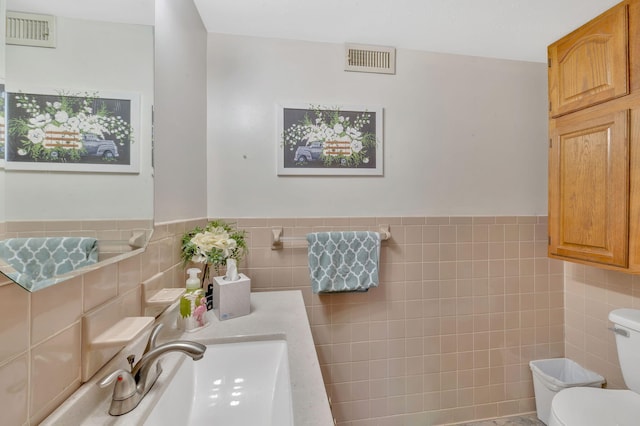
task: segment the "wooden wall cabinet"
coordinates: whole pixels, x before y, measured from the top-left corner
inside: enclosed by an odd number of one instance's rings
[[[570,116],[558,121],[552,134],[549,161],[549,208],[550,252],[556,255],[585,260],[590,260],[626,268],[628,264],[627,242],[628,238],[627,219],[628,215],[629,181],[628,110],[600,114],[589,120],[578,120]]]
[[[551,117],[556,117],[625,95],[629,94],[628,37],[629,33],[628,4],[621,3],[548,47],[549,68],[549,96]]]
[[[640,80],[640,53],[637,46],[640,34],[640,0],[627,0],[615,6],[565,37],[550,45],[548,49],[549,57],[549,240],[548,253],[549,257],[640,274]]]

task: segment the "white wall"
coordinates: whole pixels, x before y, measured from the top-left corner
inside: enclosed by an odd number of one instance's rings
[[[208,213],[210,217],[277,217],[423,215],[501,215],[546,214],[547,157],[546,68],[543,64],[401,50],[397,51],[397,74],[393,76],[343,72],[343,45],[209,34],[208,45]],[[384,177],[278,177],[276,173],[276,152],[279,142],[276,132],[276,103],[297,102],[330,105],[380,105],[384,107]]]
[[[160,222],[206,216],[206,119],[206,32],[191,0],[157,0],[155,7],[156,16],[155,31],[156,50],[155,55],[156,102],[155,113],[155,146],[154,150],[155,168],[155,221]]]
[[[57,17],[57,48],[51,49],[7,45],[6,54],[7,86],[15,90],[40,88],[58,90],[129,92],[139,94],[141,99],[140,132],[132,148],[141,150],[139,174],[16,172],[6,171],[6,220],[108,219],[153,218],[153,174],[151,162],[151,123],[153,99],[153,28],[148,26],[99,22]]]

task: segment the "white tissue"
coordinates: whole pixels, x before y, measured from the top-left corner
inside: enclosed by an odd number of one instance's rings
[[[235,259],[227,259],[226,264],[226,272],[225,279],[231,281],[235,281],[239,279],[239,277],[237,269],[237,264]]]

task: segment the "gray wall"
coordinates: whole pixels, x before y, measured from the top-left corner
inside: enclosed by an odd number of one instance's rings
[[[155,96],[154,135],[155,189],[154,210],[156,223],[187,218],[202,217],[206,215],[206,67],[206,31],[191,0],[157,0],[155,8],[156,13],[155,26]]]
[[[416,215],[546,215],[547,158],[546,69],[545,64],[403,50],[397,51],[397,75],[390,75],[343,72],[343,45],[214,34],[208,35],[208,215],[218,217],[410,216]],[[277,104],[288,102],[328,105],[370,105],[384,107],[384,177],[277,177],[276,158],[279,142],[275,119]]]

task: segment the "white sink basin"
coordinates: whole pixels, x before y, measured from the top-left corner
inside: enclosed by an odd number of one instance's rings
[[[285,340],[258,341],[225,343],[208,345],[203,359],[195,362],[186,357],[173,378],[144,423],[149,426],[177,425],[196,426],[207,424],[242,426],[282,426],[293,425],[293,416],[287,344]]]

